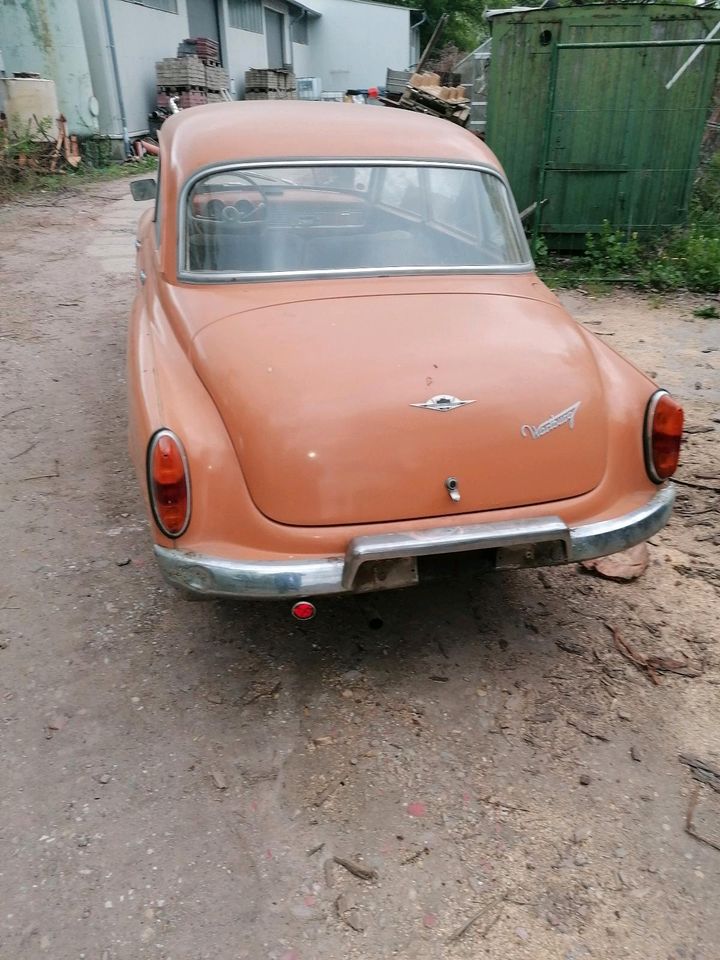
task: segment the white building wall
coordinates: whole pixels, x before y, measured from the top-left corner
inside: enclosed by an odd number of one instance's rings
[[[65,0],[61,7],[46,0],[27,0],[20,4],[0,1],[0,51],[6,73],[11,76],[15,72],[34,72],[55,82],[59,110],[66,116],[70,134],[87,135],[98,132],[98,122],[92,111],[91,99],[93,94],[90,71],[81,28],[77,0]]]
[[[226,0],[223,0],[221,7],[221,31],[224,39],[225,65],[229,72],[236,96],[241,98],[244,94],[244,71],[254,68],[261,69],[267,68],[268,58],[265,32],[261,34],[231,26],[227,8]],[[270,0],[264,5],[283,14],[285,18],[285,52],[292,64],[294,72],[299,76],[306,76],[311,62],[311,45],[291,43],[291,24],[298,11],[281,0]],[[309,25],[310,31],[316,21],[311,19]]]
[[[155,107],[156,97],[155,63],[160,59],[176,56],[178,43],[189,35],[185,0],[177,0],[178,13],[169,13],[122,0],[109,0],[110,10],[128,131],[131,137],[148,131],[147,114]],[[93,88],[100,105],[100,132],[115,139],[122,138],[121,114],[112,64],[108,34],[102,0],[80,0],[80,11]]]
[[[82,135],[97,132],[121,141],[122,123],[102,0],[24,0],[16,3],[0,0],[0,44],[7,71],[35,71],[56,81],[60,108],[69,118],[71,131]],[[320,76],[325,91],[333,91],[384,85],[386,67],[405,68],[410,61],[410,10],[366,0],[309,0],[308,4],[322,16],[307,18],[308,45],[291,42],[291,24],[299,9],[281,0],[264,0],[264,4],[285,14],[285,48],[297,76]],[[155,62],[176,55],[178,43],[189,35],[186,0],[177,0],[177,13],[170,13],[125,0],[109,0],[128,131],[131,138],[148,130],[147,116],[156,103]],[[237,97],[243,96],[245,70],[267,67],[266,35],[230,27],[227,0],[219,0],[220,33],[224,59]],[[92,117],[90,107],[93,93],[99,104],[99,118]]]
[[[267,63],[266,35],[232,27],[228,25],[226,29],[226,50],[225,65],[234,84],[236,96],[242,98],[244,91],[244,75],[246,70],[253,68],[265,68]]]
[[[310,44],[304,44],[292,43],[293,57],[293,71],[297,77],[306,77],[314,75],[310,72],[312,67],[312,48]],[[313,28],[311,24],[309,27],[310,35]]]
[[[324,91],[344,91],[348,89],[366,89],[372,86],[384,86],[387,68],[406,69],[412,58],[411,52],[410,9],[362,0],[309,0],[308,5],[323,16],[312,24],[311,52],[309,66],[311,71],[309,75],[321,77]]]
[[[177,45],[189,35],[185,0],[177,0],[178,14],[169,13],[122,0],[111,0],[110,5],[116,48],[130,134],[146,132],[148,128],[147,115],[155,107],[156,95],[156,83],[155,64],[160,59],[177,56]]]

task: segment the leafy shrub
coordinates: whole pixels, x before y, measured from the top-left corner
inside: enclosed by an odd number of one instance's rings
[[[690,218],[693,223],[706,218],[707,213],[713,215],[712,220],[716,230],[720,229],[720,152],[717,152],[709,161],[696,182],[690,208]]]
[[[563,286],[588,281],[629,281],[643,288],[665,291],[682,289],[716,294],[720,293],[720,153],[716,153],[696,184],[690,207],[689,226],[653,240],[641,241],[637,234],[614,228],[606,221],[599,232],[587,236],[585,254],[568,260],[549,256],[543,240],[536,253],[537,268],[552,286]]]
[[[693,225],[670,244],[667,251],[680,262],[684,276],[684,285],[690,289],[706,292],[720,292],[720,235],[708,236],[702,229]]]
[[[642,261],[642,249],[637,233],[632,233],[628,236],[626,232],[612,229],[607,221],[604,221],[599,234],[588,234],[586,242],[585,262],[591,276],[610,276],[636,272]]]

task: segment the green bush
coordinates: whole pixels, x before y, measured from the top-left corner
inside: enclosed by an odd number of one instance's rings
[[[614,228],[606,221],[599,232],[587,235],[585,254],[568,260],[549,256],[544,240],[536,253],[537,268],[552,286],[564,286],[586,282],[631,282],[642,288],[665,291],[684,289],[713,294],[720,294],[720,152],[710,160],[696,185],[690,207],[688,226],[663,237],[641,241],[637,234]]]
[[[705,167],[696,183],[690,207],[690,216],[691,222],[697,222],[704,219],[712,219],[715,230],[720,230],[720,152],[714,154]],[[707,217],[708,213],[712,217]]]
[[[708,236],[702,229],[693,225],[684,233],[680,235],[669,245],[668,252],[679,261],[684,277],[685,285],[690,289],[705,292],[720,292],[720,236]]]
[[[632,233],[628,236],[626,232],[612,229],[607,221],[604,221],[599,234],[588,234],[586,242],[585,262],[590,275],[600,277],[637,272],[642,260],[643,253],[637,233]]]

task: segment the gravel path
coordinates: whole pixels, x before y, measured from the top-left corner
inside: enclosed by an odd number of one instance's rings
[[[605,581],[573,568],[492,575],[470,587],[444,585],[366,598],[326,600],[312,625],[294,625],[285,605],[190,603],[174,598],[152,563],[146,522],[125,449],[124,340],[133,284],[133,235],[139,208],[119,182],[0,208],[0,411],[2,564],[0,582],[0,956],[4,960],[386,960],[585,960],[716,960],[720,941],[720,851],[686,833],[686,813],[697,784],[678,755],[691,753],[720,768],[719,552],[717,523],[720,321],[694,318],[695,298],[655,299],[623,294],[596,300],[576,293],[565,298],[577,317],[677,393],[686,406],[690,431],[680,476],[686,482],[673,523],[653,540],[647,574],[631,585]],[[615,650],[611,626],[640,653],[687,657],[700,676],[664,675],[659,687]],[[693,819],[695,831],[720,845],[720,793],[702,785]]]

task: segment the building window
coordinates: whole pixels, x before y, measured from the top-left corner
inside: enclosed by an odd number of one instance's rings
[[[129,2],[170,13],[176,14],[178,13],[177,0],[129,0]]]
[[[304,10],[299,19],[292,23],[292,42],[300,44],[308,45],[308,21],[307,14]]]
[[[260,34],[264,33],[262,0],[228,0],[229,8],[229,25],[232,27]]]

